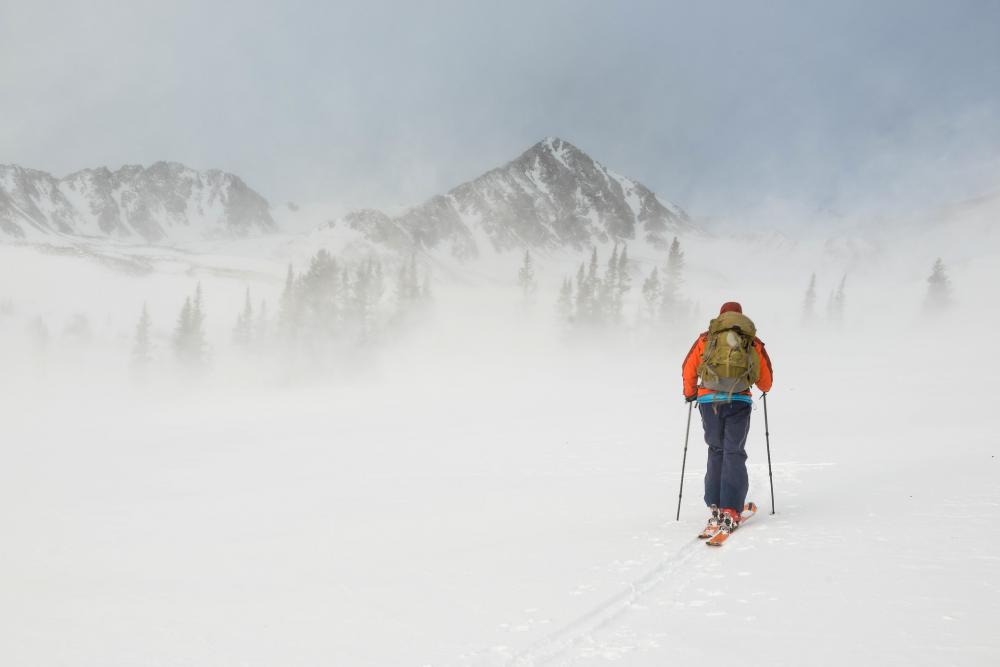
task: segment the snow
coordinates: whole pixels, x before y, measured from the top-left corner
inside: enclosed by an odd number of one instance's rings
[[[565,168],[570,171],[574,171],[567,161],[567,156],[568,150],[562,141],[553,137],[549,137],[544,140],[547,149],[558,162]]]
[[[627,204],[632,211],[637,222],[642,211],[642,204],[641,200],[636,192],[635,185],[631,180],[624,177],[611,170],[605,170],[606,174],[618,182],[624,192]]]
[[[540,159],[537,155],[532,163],[532,167],[527,175],[536,190],[546,197],[551,196],[551,191],[543,176],[541,169]]]
[[[434,319],[326,381],[298,381],[245,371],[226,350],[245,287],[275,306],[287,261],[302,262],[318,245],[351,244],[349,230],[201,245],[200,252],[96,243],[77,255],[43,253],[33,247],[0,245],[0,302],[10,298],[14,314],[0,314],[0,455],[0,590],[0,659],[9,665],[363,665],[700,664],[721,637],[743,664],[995,664],[999,661],[1000,539],[988,524],[997,507],[996,429],[956,352],[972,331],[996,327],[997,314],[988,308],[999,273],[997,236],[971,233],[992,218],[992,208],[930,227],[898,244],[884,244],[873,229],[849,256],[829,251],[823,239],[759,240],[682,236],[688,263],[684,293],[700,304],[699,319],[666,340],[571,342],[561,338],[550,316],[558,283],[587,253],[556,253],[539,261],[541,292],[533,309],[521,306],[514,281],[520,254],[486,257],[470,265],[435,256],[446,274],[481,278],[435,284]],[[679,361],[718,302],[739,299],[755,320],[775,363],[775,386],[768,403],[776,510],[771,516],[761,402],[756,402],[749,442],[751,494],[762,510],[721,549],[708,549],[693,538],[705,518],[699,492],[705,457],[697,416],[692,425],[680,522],[675,519],[687,407],[680,398]],[[166,376],[139,387],[128,383],[125,366],[131,333],[144,300],[153,317],[159,356],[169,357],[169,334],[181,302],[202,281],[215,367],[200,381]],[[810,272],[818,272],[819,302],[849,268],[846,328],[802,331],[798,313]],[[918,317],[925,277],[939,252],[945,254],[960,305],[937,324]],[[60,333],[73,312],[89,314],[96,342],[82,347]],[[26,323],[40,314],[48,321],[54,342],[42,356],[25,336]],[[629,245],[640,274],[663,262],[663,252]],[[107,267],[107,256],[144,262],[151,270],[133,277]],[[975,362],[986,378],[1000,370],[988,357]]]
[[[220,171],[198,172],[176,163],[159,163],[150,167],[150,171],[163,167],[169,170],[164,187],[176,187],[185,198],[185,211],[167,211],[161,199],[143,192],[135,179],[142,176],[143,167],[123,167],[113,174],[105,168],[83,170],[58,180],[43,172],[20,170],[28,179],[27,194],[19,189],[14,180],[15,167],[5,167],[2,188],[14,199],[27,196],[43,217],[44,224],[31,223],[36,227],[44,227],[55,236],[58,228],[54,221],[59,218],[76,236],[105,237],[109,234],[100,228],[97,212],[103,205],[94,178],[109,179],[110,196],[121,215],[121,226],[111,232],[111,236],[142,243],[143,236],[134,228],[136,208],[149,208],[148,212],[170,243],[188,245],[197,243],[206,238],[232,236],[227,221],[227,203],[234,178]]]

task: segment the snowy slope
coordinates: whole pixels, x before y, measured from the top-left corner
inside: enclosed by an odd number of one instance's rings
[[[702,315],[674,337],[647,339],[639,332],[590,344],[564,339],[552,316],[556,287],[585,251],[538,252],[540,292],[534,308],[521,304],[514,282],[519,257],[510,254],[459,262],[443,247],[426,256],[437,263],[434,310],[425,327],[379,350],[358,350],[345,370],[326,382],[296,383],[236,359],[227,345],[246,288],[275,305],[288,259],[299,262],[325,242],[345,242],[363,257],[368,239],[336,228],[311,235],[203,243],[200,253],[128,245],[0,246],[0,456],[0,589],[0,663],[14,665],[365,665],[700,664],[721,638],[747,665],[992,665],[1000,661],[1000,643],[991,627],[1000,612],[1000,540],[987,524],[996,507],[996,436],[990,411],[964,395],[970,370],[955,355],[971,331],[993,331],[1000,322],[991,305],[1000,273],[992,200],[950,212],[905,234],[882,228],[833,241],[765,234],[755,240],[682,234],[688,264],[683,289]],[[756,321],[774,361],[776,383],[768,403],[777,514],[770,507],[761,404],[756,405],[749,443],[752,496],[763,510],[721,550],[710,550],[693,539],[704,518],[699,495],[705,452],[694,417],[681,519],[674,522],[687,410],[680,397],[679,360],[719,302],[738,298]],[[127,355],[139,308],[147,301],[154,323],[155,354],[164,361],[180,304],[199,280],[203,283],[214,368],[198,382],[164,375],[141,387],[126,382]],[[816,271],[822,297],[848,274],[845,325],[802,329],[799,310],[810,273]],[[931,263],[940,254],[949,267],[958,305],[947,317],[929,322],[919,312]],[[93,341],[81,343],[66,327],[79,311],[90,317]],[[665,259],[636,241],[637,277]],[[36,316],[50,325],[47,351],[26,335]],[[992,378],[1000,369],[993,357],[977,360],[977,371]]]
[[[274,231],[275,227],[267,202],[236,176],[216,170],[200,172],[176,163],[158,162],[149,167],[127,166],[113,172],[105,168],[83,170],[60,179],[43,172],[12,165],[0,165],[0,240],[47,241],[58,234],[154,243],[174,243],[216,237],[234,238]]]
[[[781,331],[759,317],[776,365],[777,384],[769,403],[778,515],[759,515],[721,551],[710,551],[693,540],[702,518],[698,495],[704,455],[694,421],[682,522],[674,522],[686,408],[679,402],[677,348],[650,354],[571,354],[540,346],[496,315],[473,328],[489,355],[451,327],[385,358],[378,375],[336,386],[273,392],[210,384],[187,397],[168,390],[130,396],[93,379],[56,391],[48,383],[19,382],[16,409],[2,426],[5,465],[0,475],[0,519],[9,548],[0,556],[3,587],[1,652],[10,664],[182,664],[313,665],[691,664],[722,631],[747,664],[992,664],[1000,654],[993,628],[1000,574],[995,533],[977,529],[996,506],[991,423],[985,412],[948,410],[959,375],[930,344],[941,331],[911,341],[941,374],[916,397],[887,402],[860,389],[887,365],[864,331],[834,341],[841,353],[818,366],[795,330]],[[769,508],[760,406],[751,433],[752,497]],[[921,381],[922,368],[895,378],[904,385]]]

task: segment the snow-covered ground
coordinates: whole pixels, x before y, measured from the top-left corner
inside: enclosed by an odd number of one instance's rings
[[[1000,321],[992,305],[998,274],[995,237],[976,236],[951,270],[959,306],[944,320],[930,323],[919,316],[923,279],[946,242],[831,246],[769,239],[739,268],[746,245],[694,238],[684,240],[689,263],[687,291],[707,320],[727,297],[742,300],[774,360],[775,386],[768,403],[777,514],[771,515],[761,404],[756,404],[750,438],[751,495],[762,511],[722,549],[708,549],[694,538],[704,521],[701,488],[705,450],[696,416],[692,425],[681,519],[674,521],[688,408],[681,399],[679,365],[701,322],[673,340],[569,344],[552,327],[554,288],[578,260],[541,259],[549,288],[530,312],[517,305],[516,289],[485,280],[437,284],[434,318],[418,332],[381,350],[362,372],[321,382],[271,384],[230,374],[225,362],[201,380],[128,384],[125,368],[131,328],[145,299],[167,333],[183,296],[202,278],[215,341],[224,341],[248,280],[272,298],[280,289],[284,260],[268,256],[156,263],[153,272],[130,277],[89,259],[0,246],[0,283],[16,314],[0,320],[0,453],[0,661],[5,665],[298,665],[699,664],[713,655],[751,665],[987,665],[1000,663],[1000,642],[992,628],[1000,614],[1000,539],[990,523],[1000,504],[990,383],[1000,369],[986,342]],[[43,358],[26,345],[17,317],[42,313],[55,323],[78,308],[91,314],[95,340],[83,355]],[[844,329],[802,329],[798,315],[810,271],[819,272],[819,305],[848,271],[848,311]],[[208,273],[203,263],[244,270]]]

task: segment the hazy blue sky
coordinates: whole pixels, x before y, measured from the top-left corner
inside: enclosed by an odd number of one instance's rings
[[[201,168],[216,167],[236,172],[274,202],[327,200],[354,206],[413,203],[512,158],[546,134],[564,137],[610,166],[698,213],[730,213],[780,200],[846,211],[916,198],[931,201],[1000,186],[1000,1],[589,2],[564,0],[485,2],[63,2],[0,0],[0,159],[61,174],[89,166],[174,160]]]

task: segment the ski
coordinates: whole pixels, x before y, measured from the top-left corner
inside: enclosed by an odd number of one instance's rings
[[[721,520],[721,514],[719,508],[714,505],[710,506],[712,515],[702,532],[698,535],[698,539],[707,539],[712,537],[718,532]]]
[[[709,546],[722,546],[729,538],[733,531],[731,530],[719,529],[716,533],[709,538],[706,543]],[[752,502],[747,502],[744,506],[739,525],[740,527],[757,512],[757,506]]]

